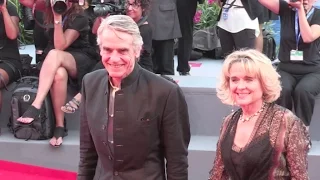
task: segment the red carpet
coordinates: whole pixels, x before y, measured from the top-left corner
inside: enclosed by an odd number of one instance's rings
[[[74,172],[65,171],[57,170],[46,168],[36,166],[28,165],[17,163],[5,161],[0,160],[0,180],[75,180],[76,178],[76,173]]]

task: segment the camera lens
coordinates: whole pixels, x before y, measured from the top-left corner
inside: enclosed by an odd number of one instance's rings
[[[66,4],[65,0],[55,0],[53,4],[53,9],[56,13],[60,14],[64,14],[62,13],[66,12],[67,8],[67,4]]]

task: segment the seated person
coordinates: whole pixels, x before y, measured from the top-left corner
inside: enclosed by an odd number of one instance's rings
[[[19,32],[19,16],[16,8],[11,2],[7,2],[7,0],[4,0],[3,5],[0,5],[0,88],[2,89],[3,87],[19,78],[19,73],[22,69],[22,65],[20,60],[20,56],[19,52],[17,39]],[[0,90],[0,110],[2,105],[2,96]]]
[[[315,8],[314,7],[314,0],[299,0],[296,2],[287,2],[283,0],[259,0],[260,3],[272,11],[280,16],[281,28],[281,35],[279,55],[280,64],[278,66],[278,70],[281,77],[281,81],[283,88],[280,98],[277,103],[291,110],[292,110],[294,106],[294,111],[299,118],[304,122],[306,126],[309,126],[313,113],[315,102],[315,98],[320,92],[320,41],[320,10]]]
[[[144,42],[142,53],[141,51],[140,59],[138,63],[141,66],[145,69],[152,71],[152,61],[151,57],[152,41],[152,31],[150,26],[147,21],[141,21],[146,14],[147,10],[149,6],[149,1],[151,0],[128,0],[126,6],[126,14],[132,18],[136,23],[138,23],[141,35],[143,39],[143,44]],[[74,113],[78,108],[80,104],[81,96],[79,92],[71,101],[64,106],[61,107],[61,110],[67,113]],[[92,30],[94,35],[95,34],[101,22],[102,18],[98,17],[94,24]],[[97,63],[97,64],[93,70],[103,69],[104,67],[101,61]]]
[[[44,0],[41,1],[37,0],[36,8],[39,10],[44,10],[46,11],[44,19],[45,24],[49,25],[53,24],[53,28],[49,28],[45,31],[49,39],[48,47],[42,52],[46,55],[41,68],[39,78],[39,85],[37,95],[33,103],[22,116],[17,120],[23,123],[32,123],[35,117],[39,115],[41,107],[45,98],[50,91],[56,121],[56,125],[54,135],[50,141],[51,146],[60,146],[62,143],[62,139],[66,134],[66,130],[64,126],[64,114],[59,108],[65,103],[67,96],[67,87],[68,81],[75,85],[80,85],[84,75],[90,71],[96,62],[95,58],[97,57],[96,51],[91,49],[88,39],[88,33],[89,29],[88,18],[84,15],[83,8],[77,3],[67,3],[67,10],[65,13],[61,14],[56,13],[50,5],[47,6]],[[35,0],[20,0],[20,3],[28,7],[32,7]]]

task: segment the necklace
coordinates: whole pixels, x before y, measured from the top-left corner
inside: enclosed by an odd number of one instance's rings
[[[265,109],[266,103],[264,102],[260,109],[260,110],[257,111],[257,112],[250,116],[246,118],[243,118],[243,116],[241,113],[239,120],[243,122],[245,122],[250,121],[253,117],[257,116]]]

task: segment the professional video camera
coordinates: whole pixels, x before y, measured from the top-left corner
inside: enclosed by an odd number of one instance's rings
[[[4,4],[4,0],[0,0],[0,6]]]
[[[92,0],[91,6],[93,6],[93,11],[95,15],[96,16],[101,17],[109,15],[114,15],[125,14],[125,4],[124,0]]]

